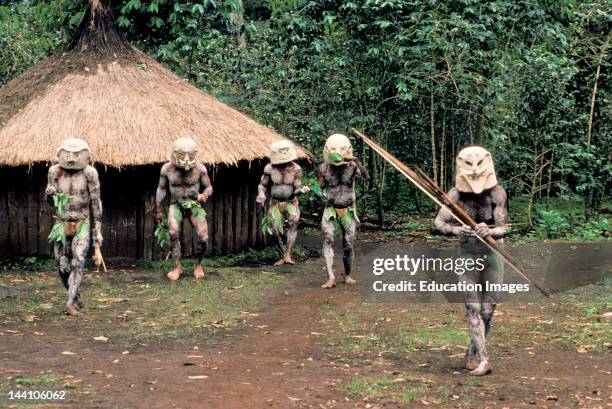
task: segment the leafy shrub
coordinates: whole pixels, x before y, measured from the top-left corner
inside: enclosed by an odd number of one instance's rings
[[[594,221],[590,221],[584,224],[584,226],[577,226],[574,231],[579,238],[586,240],[596,240],[601,239],[605,237],[610,237],[611,229],[610,223],[608,219],[603,217],[599,219]]]
[[[539,234],[544,237],[553,239],[558,238],[564,234],[568,230],[569,226],[566,219],[558,212],[554,210],[543,210],[539,212],[539,217],[537,220],[537,227],[536,229]]]

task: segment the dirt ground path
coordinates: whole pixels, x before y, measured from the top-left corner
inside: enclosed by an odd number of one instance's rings
[[[23,324],[23,336],[2,336],[0,369],[4,375],[26,370],[29,375],[47,371],[77,385],[90,385],[91,393],[60,405],[32,406],[38,408],[203,408],[344,408],[485,407],[513,408],[524,407],[610,407],[611,380],[609,354],[578,353],[572,350],[557,350],[535,343],[531,346],[517,349],[511,338],[493,337],[491,344],[495,357],[495,373],[474,384],[461,367],[461,352],[429,347],[410,352],[419,360],[386,358],[383,344],[376,352],[368,350],[341,358],[330,345],[341,338],[333,320],[321,318],[339,311],[360,310],[361,300],[358,287],[341,284],[333,290],[323,291],[318,287],[324,276],[321,259],[313,259],[301,264],[299,284],[276,293],[261,311],[253,313],[243,325],[223,330],[222,335],[208,340],[163,340],[153,345],[139,344],[128,349],[113,342],[95,342],[91,331],[80,332],[76,321],[67,326],[39,323],[35,331],[44,332],[44,337],[38,337],[32,328]],[[450,389],[443,392],[452,400],[445,402],[431,402],[420,398],[409,403],[394,403],[374,397],[368,400],[350,393],[346,385],[357,377],[382,377],[401,382],[415,383],[428,396],[427,388]],[[528,341],[530,328],[527,322],[536,322],[531,315],[537,313],[534,306],[518,306],[511,308],[502,307],[495,324],[500,326],[526,320],[525,331],[511,336]],[[380,330],[393,328],[406,318],[401,311],[420,309],[422,305],[380,307],[381,317],[372,317],[367,324],[371,325],[384,316],[388,317]],[[446,313],[462,316],[462,306],[427,305],[428,314],[417,314],[411,330],[416,338],[419,329],[427,327],[426,315]],[[465,393],[478,398],[470,401],[453,400],[456,392],[458,397]],[[483,384],[495,386],[473,390]]]
[[[197,408],[332,407],[342,407],[333,400],[343,399],[332,386],[347,381],[346,367],[332,363],[324,353],[325,336],[321,331],[319,310],[323,307],[346,304],[356,297],[356,290],[342,285],[331,291],[322,291],[319,287],[321,276],[321,267],[319,261],[314,261],[300,288],[289,289],[275,296],[261,313],[252,316],[243,327],[228,330],[224,335],[207,344],[187,344],[181,341],[174,344],[166,342],[156,346],[140,345],[127,352],[110,344],[92,341],[91,334],[66,333],[66,329],[60,326],[38,326],[38,331],[44,332],[44,342],[39,342],[35,336],[3,337],[3,369],[20,368],[30,373],[49,371],[64,378],[68,376],[84,384],[91,384],[96,393],[92,395],[90,407],[145,408]],[[73,407],[85,408],[84,401]],[[347,406],[350,402],[343,401],[341,406]],[[65,355],[66,350],[75,355]]]

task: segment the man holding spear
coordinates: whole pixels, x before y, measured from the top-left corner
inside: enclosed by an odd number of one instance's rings
[[[472,146],[460,151],[456,159],[456,176],[455,187],[448,192],[448,197],[465,211],[477,224],[475,228],[452,224],[453,216],[444,208],[440,209],[434,223],[437,230],[443,233],[460,237],[459,254],[464,257],[484,259],[485,267],[482,271],[474,270],[459,276],[459,280],[471,284],[483,284],[483,294],[478,294],[474,291],[466,291],[465,299],[471,343],[466,353],[466,367],[472,375],[481,376],[489,373],[492,369],[486,349],[486,338],[491,326],[491,322],[499,297],[497,292],[487,291],[485,284],[497,284],[503,282],[503,260],[474,236],[482,238],[491,237],[501,243],[507,232],[507,195],[503,187],[498,185],[491,154],[482,147]]]
[[[463,254],[482,255],[489,259],[487,266],[476,276],[467,275],[462,279],[466,282],[498,284],[503,277],[503,262],[507,263],[513,270],[530,283],[546,297],[550,296],[548,292],[534,280],[532,276],[523,271],[514,259],[501,245],[501,239],[507,234],[507,218],[506,192],[497,182],[490,153],[481,147],[466,148],[459,153],[457,161],[456,187],[446,194],[417,166],[417,173],[405,165],[383,148],[359,131],[353,128],[352,132],[360,138],[441,208],[435,222],[436,228],[443,232],[463,237],[460,249]],[[471,370],[471,374],[479,376],[489,373],[492,369],[485,346],[485,336],[489,330],[498,295],[492,292],[485,292],[479,300],[478,294],[466,293],[466,300],[470,329],[471,343],[466,355],[466,367]],[[489,228],[489,223],[493,223],[494,228]],[[453,219],[458,225],[450,224]]]

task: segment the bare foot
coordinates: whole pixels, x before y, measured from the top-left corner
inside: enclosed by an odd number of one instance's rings
[[[329,278],[325,283],[321,285],[321,288],[327,289],[332,288],[336,286],[336,283],[334,278]]]
[[[483,376],[491,372],[492,372],[492,368],[489,362],[487,361],[482,361],[477,367],[477,368],[471,371],[469,375],[478,376]]]
[[[295,263],[291,256],[285,256],[283,260],[284,262],[284,264],[295,265]]]
[[[79,314],[79,312],[75,305],[71,303],[68,303],[66,306],[66,310],[68,314],[74,316]]]
[[[194,269],[193,274],[193,276],[197,279],[203,279],[205,275],[204,271],[201,265],[199,264],[197,264]]]
[[[285,259],[283,258],[279,260],[272,265],[276,266],[280,266],[284,264],[285,264]]]
[[[180,276],[182,272],[182,269],[180,265],[176,265],[174,269],[166,274],[167,278],[171,281],[173,282],[179,279]]]
[[[350,276],[345,276],[344,281],[347,284],[355,284],[358,282]]]
[[[471,371],[477,368],[479,363],[478,361],[478,357],[477,356],[472,354],[466,353],[465,358],[466,362],[465,364],[465,368]]]

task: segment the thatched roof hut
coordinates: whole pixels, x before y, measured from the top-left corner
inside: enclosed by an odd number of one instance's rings
[[[109,0],[91,0],[78,34],[64,50],[41,62],[0,88],[0,178],[10,183],[0,186],[0,218],[10,220],[0,226],[0,248],[18,254],[41,254],[49,251],[44,239],[50,226],[50,210],[42,198],[45,181],[46,164],[55,160],[57,148],[65,138],[77,136],[89,141],[101,177],[105,210],[105,232],[117,248],[106,251],[114,255],[148,256],[153,250],[149,217],[160,163],[167,161],[172,141],[181,136],[191,136],[200,144],[199,158],[211,168],[215,194],[209,210],[213,251],[220,252],[255,245],[261,241],[257,212],[253,204],[257,175],[272,142],[284,138],[277,133],[193,86],[129,44],[116,29]],[[299,147],[299,157],[306,158],[309,154]]]

